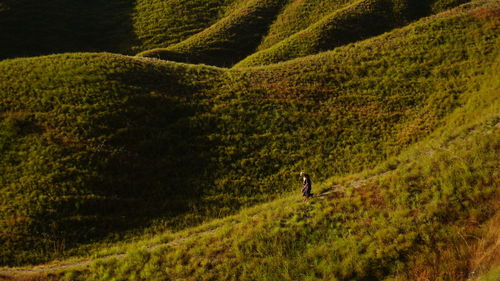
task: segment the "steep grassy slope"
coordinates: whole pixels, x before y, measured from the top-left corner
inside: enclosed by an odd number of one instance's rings
[[[438,11],[452,5],[457,5],[467,1],[452,1],[430,0],[425,1],[413,0],[361,0],[359,1],[352,1],[345,5],[340,7],[308,27],[290,36],[284,40],[250,56],[235,66],[240,67],[271,64],[313,54],[373,36],[406,24],[421,17]],[[264,48],[266,43],[264,40]]]
[[[143,227],[154,221],[153,229],[179,228],[211,218],[227,215],[244,206],[268,199],[295,186],[297,172],[306,168],[317,182],[336,174],[343,174],[371,167],[426,136],[442,124],[445,116],[468,100],[461,95],[477,91],[498,54],[498,2],[484,1],[434,17],[374,39],[340,48],[330,52],[267,67],[228,70],[107,54],[71,54],[0,62],[1,161],[0,218],[1,261],[5,264],[32,262],[64,254],[66,249],[120,230]]]
[[[269,50],[255,58],[248,59],[244,65],[269,63],[267,57],[272,56],[272,63],[310,54],[374,35],[427,14],[432,10],[444,9],[466,0],[427,0],[423,2],[414,0],[341,1],[243,0],[137,0],[96,0],[84,2],[74,0],[42,2],[31,0],[1,0],[0,5],[0,40],[4,43],[0,52],[0,59],[67,52],[90,51],[107,51],[125,54],[131,54],[153,49],[140,55],[156,57],[183,62],[202,63],[223,66],[233,65],[256,50],[263,50],[274,45],[274,51]],[[288,39],[277,46],[275,44],[291,36],[295,39]],[[347,8],[348,4],[358,7]],[[293,34],[300,31],[301,36]],[[305,42],[303,31],[307,34]]]
[[[226,17],[219,21],[209,28],[177,44],[164,48],[155,49],[138,54],[139,56],[152,57],[163,59],[170,60],[194,63],[202,63],[220,66],[230,66],[252,53],[255,50],[261,39],[268,32],[268,27],[275,18],[281,7],[285,4],[286,0],[253,0],[248,2],[244,6],[235,10]]]
[[[166,0],[140,0],[136,2],[135,11],[133,15],[133,27],[138,40],[140,43],[131,49],[134,53],[160,47],[166,47],[186,39],[193,35],[202,31],[210,26],[247,0]]]
[[[153,57],[169,60],[194,63],[202,63],[220,66],[231,66],[250,54],[250,56],[236,66],[250,66],[274,63],[313,54],[382,33],[396,27],[402,26],[423,16],[438,12],[464,2],[466,0],[428,0],[424,1],[408,0],[316,1],[318,0],[298,1],[275,0],[271,1],[247,0],[240,10],[234,9],[232,13],[209,28],[177,44],[140,53],[140,56]],[[261,51],[253,54],[255,50]]]
[[[225,14],[227,7],[238,1],[232,0],[116,0],[96,0],[88,1],[66,0],[45,1],[27,0],[0,0],[0,40],[2,44],[0,51],[0,59],[24,56],[31,56],[64,52],[87,51],[109,51],[129,54],[161,46],[167,46],[185,39],[208,27]]]
[[[133,248],[124,259],[109,260],[95,263],[89,269],[64,273],[57,279],[70,280],[184,280],[436,280],[495,280],[498,276],[498,256],[499,196],[500,123],[499,104],[500,80],[496,74],[500,69],[500,62],[497,58],[494,66],[485,73],[482,86],[463,95],[463,105],[443,120],[443,124],[436,132],[398,156],[381,163],[378,167],[361,174],[331,179],[315,188],[325,191],[310,203],[305,204],[296,196],[286,196],[270,203],[246,210],[237,215],[176,234],[156,237],[152,243],[172,241],[167,245],[152,252]]]
[[[259,46],[258,50],[265,49],[275,44],[299,31],[304,29],[320,20],[325,16],[353,2],[352,0],[340,0],[336,1],[322,0],[295,0],[288,3],[288,4],[279,15],[274,23],[270,27],[269,32]]]
[[[311,204],[304,204],[296,197],[289,197],[248,211],[219,223],[205,226],[197,231],[207,234],[188,236],[178,244],[154,251],[132,250],[125,259],[97,263],[84,273],[73,272],[65,275],[77,280],[105,280],[111,276],[117,280],[170,280],[175,279],[198,280],[460,280],[467,280],[472,271],[476,277],[484,274],[493,265],[483,264],[483,270],[469,266],[477,243],[488,230],[478,227],[498,211],[498,175],[494,168],[498,165],[498,141],[500,133],[495,126],[499,120],[495,113],[477,123],[459,128],[449,126],[456,132],[435,139],[389,164],[394,169],[375,180],[368,180],[356,188],[347,185],[345,191],[326,199],[318,198]],[[385,172],[385,167],[375,173]]]
[[[196,89],[216,78],[217,70],[164,63],[159,65],[149,61],[108,54],[75,54],[3,61],[1,65],[0,94],[1,130],[0,147],[2,151],[0,184],[1,188],[0,236],[2,264],[11,260],[15,255],[19,261],[41,254],[32,250],[56,252],[79,241],[86,241],[108,232],[140,224],[157,216],[172,216],[172,212],[183,212],[187,206],[183,199],[188,198],[192,203],[196,198],[197,175],[207,168],[203,156],[204,142],[193,139],[203,131],[196,131],[198,124],[189,124],[189,118],[197,112]]]

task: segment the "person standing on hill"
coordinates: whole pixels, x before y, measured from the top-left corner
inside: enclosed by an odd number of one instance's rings
[[[312,187],[311,181],[309,175],[303,172],[301,172],[300,175],[302,177],[303,181],[303,186],[301,191],[304,197],[304,201],[307,201],[312,195],[311,191]]]

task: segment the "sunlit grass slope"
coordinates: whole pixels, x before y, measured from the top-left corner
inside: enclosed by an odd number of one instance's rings
[[[163,59],[196,63],[201,63],[230,66],[252,53],[258,49],[265,48],[307,27],[320,19],[330,11],[334,11],[350,1],[320,1],[314,0],[302,1],[280,0],[265,1],[259,0],[241,1],[239,6],[233,6],[233,11],[228,16],[202,32],[176,45],[151,50],[138,54],[142,56],[154,57]]]
[[[156,64],[150,61],[108,54],[72,54],[2,61],[0,68],[0,133],[0,174],[0,236],[1,246],[0,255],[2,263],[32,259],[46,252],[59,252],[67,247],[112,231],[136,226],[157,216],[173,216],[172,212],[183,212],[187,207],[183,197],[193,201],[198,194],[193,188],[203,178],[195,176],[207,169],[202,150],[208,145],[202,140],[195,139],[207,126],[198,129],[198,124],[189,118],[198,112],[197,89],[212,82],[218,70],[167,63]]]
[[[346,191],[326,200],[318,198],[311,204],[301,203],[299,197],[290,197],[228,219],[211,233],[191,239],[189,235],[178,244],[154,251],[132,250],[125,259],[98,263],[82,276],[80,280],[105,280],[111,276],[119,280],[170,280],[174,279],[199,280],[440,280],[467,280],[473,271],[475,276],[480,276],[493,265],[483,264],[484,272],[470,266],[470,259],[474,257],[474,249],[488,230],[488,219],[498,211],[498,197],[493,195],[499,184],[495,168],[498,163],[498,119],[491,116],[480,123],[457,131],[427,145],[420,146],[400,160],[390,164],[395,169],[373,182],[369,181],[356,189],[348,185]],[[79,274],[71,273],[67,276],[74,278]],[[208,224],[205,231],[211,231]]]
[[[131,249],[125,259],[95,263],[89,270],[68,272],[60,279],[93,280],[105,280],[112,277],[116,280],[248,280],[492,280],[498,280],[499,185],[500,133],[500,79],[497,74],[500,70],[500,61],[497,55],[492,66],[486,70],[479,85],[469,89],[460,98],[460,106],[442,120],[437,130],[399,155],[382,162],[374,169],[361,174],[332,178],[316,186],[317,194],[324,189],[344,187],[340,192],[313,199],[311,203],[303,204],[297,195],[286,196],[267,204],[245,210],[237,215],[171,236],[158,237],[153,241],[178,241],[170,245],[153,251]],[[494,15],[498,9],[480,8],[470,13],[475,17],[486,17]]]
[[[268,33],[259,46],[257,50],[265,49],[298,32],[306,28],[320,20],[325,16],[353,2],[353,0],[338,0],[334,1],[328,0],[294,0],[289,2],[270,27]]]
[[[230,214],[242,207],[268,200],[297,186],[297,174],[301,169],[310,172],[317,183],[335,175],[342,175],[370,168],[423,138],[446,123],[446,116],[469,101],[469,96],[477,91],[491,76],[491,67],[498,55],[498,1],[483,1],[432,17],[376,38],[338,48],[333,51],[266,67],[223,69],[107,54],[67,54],[36,58],[0,61],[0,187],[0,257],[3,264],[34,262],[67,254],[66,250],[82,243],[88,243],[114,232],[118,240],[123,230],[150,226],[150,231],[183,227]]]
[[[153,57],[168,60],[224,66],[231,66],[248,56],[248,57],[236,66],[248,66],[269,64],[313,54],[370,37],[409,23],[423,16],[441,11],[467,1],[463,0],[362,0],[352,1],[342,0],[332,1],[310,0],[305,1],[279,0],[265,1],[259,0],[239,1],[240,6],[233,6],[228,15],[201,32],[179,43],[139,53],[139,56]]]
[[[239,5],[246,0],[144,0],[138,0],[135,5],[135,11],[132,16],[133,22],[133,27],[139,43],[131,49],[134,53],[160,47],[166,47],[186,39],[193,35],[202,31],[221,19]]]
[[[202,63],[221,66],[231,66],[245,57],[253,53],[264,35],[268,32],[268,26],[273,22],[281,8],[285,4],[286,0],[247,0],[245,5],[233,11],[226,17],[222,19],[210,27],[180,43],[164,48],[155,49],[140,53],[139,56],[152,57],[168,60],[196,63]]]
[[[275,45],[270,45],[264,41],[259,51],[245,59],[236,65],[237,67],[261,65],[265,65],[314,54],[377,35],[394,28],[402,26],[423,16],[432,14],[453,5],[457,5],[467,1],[419,0],[360,0],[348,2],[342,6],[337,3],[324,5],[336,7],[332,11],[313,24],[293,34]],[[280,30],[276,31],[271,35],[287,33],[286,27],[293,27],[293,24],[277,25]]]
[[[64,52],[87,51],[108,51],[129,54],[161,46],[165,47],[185,39],[205,29],[224,16],[228,7],[238,1],[232,0],[96,0],[91,1],[61,0],[42,1],[32,0],[0,0],[0,41],[3,45],[0,49],[0,59],[25,56],[31,56]]]
[[[466,0],[427,0],[423,2],[415,0],[338,0],[334,1],[312,0],[170,0],[117,0],[69,1],[0,0],[0,40],[2,44],[0,59],[51,54],[64,52],[105,51],[126,54],[134,54],[146,51],[143,55],[184,62],[201,63],[223,66],[233,65],[258,50],[262,50],[273,46],[273,59],[269,61],[260,56],[269,57],[271,50],[245,61],[244,65],[266,64],[315,53],[382,32],[434,11],[445,9]],[[307,41],[297,39],[298,32],[307,33]]]
[[[446,118],[436,131],[398,156],[382,162],[374,169],[346,177],[336,177],[316,186],[316,191],[340,188],[338,193],[328,193],[324,196],[313,198],[310,203],[303,203],[297,195],[288,195],[272,202],[248,209],[236,215],[172,235],[159,236],[148,243],[169,242],[170,244],[152,251],[132,247],[125,258],[95,262],[89,269],[64,273],[58,276],[64,280],[188,280],[431,280],[498,280],[498,266],[499,194],[500,124],[500,80],[496,74],[500,69],[500,61],[497,57],[495,65],[485,73],[482,85],[465,93],[461,98],[464,103]]]

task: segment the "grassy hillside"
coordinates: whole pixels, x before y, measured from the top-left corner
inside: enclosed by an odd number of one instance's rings
[[[255,65],[281,61],[322,51],[380,33],[432,12],[442,10],[466,1],[464,0],[428,0],[424,1],[408,0],[321,1],[315,0],[302,1],[282,0],[263,1],[259,0],[142,0],[134,1],[130,0],[54,1],[40,3],[33,0],[22,0],[18,1],[0,0],[0,40],[4,43],[0,53],[0,59],[41,55],[65,52],[81,52],[106,51],[124,54],[140,53],[144,56],[148,56],[183,62],[202,63],[220,66],[232,66],[258,49],[266,52],[250,58],[241,65]],[[264,50],[272,46],[273,50]]]
[[[0,51],[0,59],[25,56],[32,56],[65,52],[92,51],[106,51],[130,54],[149,49],[176,43],[208,27],[220,18],[224,16],[228,7],[238,1],[232,0],[98,0],[85,1],[69,0],[38,1],[34,0],[0,0],[0,40],[2,44]]]
[[[286,0],[253,0],[245,2],[247,3],[240,8],[235,10],[229,15],[203,31],[177,44],[172,45],[167,48],[163,48],[155,49],[138,54],[139,56],[152,57],[168,60],[195,63],[202,63],[220,66],[230,66],[252,53],[255,50],[261,39],[268,32],[268,26],[272,23],[280,9],[285,4]]]
[[[189,124],[189,118],[197,112],[196,88],[205,87],[216,76],[218,70],[155,62],[108,54],[72,54],[26,59],[8,60],[1,62],[0,97],[2,156],[1,160],[0,227],[1,252],[2,263],[25,260],[62,251],[67,247],[113,231],[145,224],[156,216],[169,217],[186,209],[185,197],[194,202],[198,195],[196,177],[205,168],[204,151],[206,144],[193,138],[204,132],[197,130],[198,123]]]
[[[132,17],[134,30],[139,43],[131,48],[134,53],[160,47],[166,47],[186,39],[195,34],[199,33],[230,13],[247,0],[142,0],[138,0],[135,5],[135,11]]]
[[[289,1],[288,5],[283,10],[279,15],[274,23],[269,27],[269,32],[259,45],[258,50],[265,49],[279,42],[317,22],[329,14],[353,2],[352,0],[339,0],[335,1],[323,0],[296,0],[294,1]]]
[[[240,67],[271,64],[309,55],[332,49],[336,47],[377,35],[410,22],[423,16],[431,14],[452,5],[457,5],[467,1],[452,1],[430,0],[425,1],[409,0],[361,0],[348,2],[344,6],[340,6],[313,24],[290,36],[278,43],[265,48],[266,42],[264,41],[260,52],[256,52],[236,65]]]
[[[250,66],[274,63],[313,54],[373,36],[406,24],[421,17],[455,6],[466,1],[462,0],[428,0],[424,1],[406,0],[312,1],[275,0],[271,1],[251,0],[242,2],[241,9],[233,9],[232,13],[205,30],[177,44],[142,52],[139,56],[153,57],[167,60],[223,66],[231,66],[248,56],[236,66]]]
[[[500,80],[496,74],[500,69],[500,62],[497,57],[494,65],[484,74],[482,86],[463,95],[463,104],[444,119],[443,125],[424,139],[401,153],[360,174],[332,178],[314,186],[318,196],[308,203],[303,203],[297,195],[286,195],[272,202],[244,210],[238,214],[177,233],[160,235],[148,241],[127,245],[128,253],[123,259],[110,259],[96,262],[88,269],[65,272],[53,275],[48,280],[195,280],[498,280],[498,270],[499,190],[498,160],[499,156],[499,98]],[[145,251],[139,247],[161,243],[165,246]],[[103,252],[97,256],[111,253]]]
[[[376,38],[339,48],[329,52],[267,67],[223,69],[107,54],[67,54],[35,58],[0,61],[0,147],[1,151],[0,168],[0,256],[2,264],[17,264],[51,259],[73,253],[82,253],[76,246],[107,237],[104,241],[116,241],[131,231],[144,228],[153,233],[167,229],[180,229],[206,220],[231,214],[242,207],[268,200],[295,187],[299,170],[308,170],[317,184],[333,175],[343,175],[372,167],[427,136],[447,122],[445,116],[468,103],[470,96],[492,77],[491,68],[498,55],[498,1],[482,1],[419,22]],[[487,201],[492,189],[487,187],[483,202]],[[490,154],[478,163],[491,163]],[[472,171],[474,185],[478,175]],[[492,187],[491,179],[483,183]]]
[[[498,101],[499,79],[493,76],[498,70],[498,60],[496,66],[485,78],[486,82],[478,91],[470,92],[463,97],[468,101],[450,116],[439,130],[401,155],[382,163],[376,169],[345,178],[333,178],[315,188],[328,191],[332,188],[341,188],[339,193],[327,193],[304,205],[296,195],[284,197],[271,203],[246,210],[237,215],[177,234],[157,237],[148,243],[173,242],[152,252],[131,246],[125,259],[96,262],[87,270],[70,271],[61,275],[63,280],[106,280],[112,277],[116,280],[363,280],[496,280],[499,271],[492,262],[498,259],[499,194],[498,190],[499,128]]]
[[[131,244],[126,258],[95,262],[89,269],[65,272],[55,276],[56,280],[145,280],[415,280],[498,280],[498,271],[499,189],[500,183],[498,174],[500,129],[499,100],[500,80],[497,74],[500,69],[500,61],[497,55],[493,63],[482,76],[480,85],[470,89],[460,97],[461,105],[445,118],[435,131],[403,152],[360,174],[331,178],[315,186],[318,197],[305,205],[297,195],[286,195],[270,203],[247,209],[236,215],[175,234],[160,235],[145,244],[169,243],[149,252]],[[477,9],[468,15],[483,17],[492,13],[492,9]]]

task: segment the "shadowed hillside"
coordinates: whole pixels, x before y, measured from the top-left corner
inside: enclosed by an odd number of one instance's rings
[[[58,274],[30,276],[39,280],[167,280],[177,279],[198,280],[308,280],[498,280],[499,181],[498,173],[499,141],[498,89],[500,81],[496,75],[500,65],[498,59],[485,74],[482,86],[462,95],[463,104],[442,120],[442,124],[424,140],[411,146],[403,152],[362,173],[332,178],[314,186],[316,195],[309,203],[304,203],[295,195],[285,195],[271,202],[243,210],[237,214],[176,233],[165,233],[149,239],[103,250],[94,257],[105,257],[86,268],[74,269]]]
[[[131,49],[135,53],[159,47],[165,47],[179,42],[186,39],[195,34],[199,33],[239,7],[243,3],[248,0],[138,0],[136,3],[136,8],[133,16],[134,28],[139,43]]]
[[[82,260],[67,267],[46,267],[26,280],[462,280],[494,280],[498,274],[499,130],[500,0],[337,0],[176,0],[50,1],[46,2],[0,0],[0,133],[0,266],[28,265],[75,257]],[[299,171],[312,175],[314,197],[305,204],[296,193],[300,185]],[[10,278],[16,269],[0,268],[0,278]]]
[[[305,205],[297,196],[285,196],[270,203],[251,208],[233,216],[173,235],[161,235],[146,243],[156,244],[162,241],[167,244],[154,250],[142,250],[140,244],[123,247],[129,251],[124,258],[96,262],[86,270],[73,270],[65,274],[67,278],[79,280],[104,280],[111,275],[118,280],[127,280],[136,276],[152,280],[186,279],[191,280],[442,280],[498,280],[499,179],[498,175],[499,137],[498,93],[500,82],[494,75],[499,65],[497,60],[496,66],[484,77],[488,81],[477,91],[466,93],[464,105],[444,120],[445,124],[428,138],[400,155],[383,162],[376,169],[342,178],[336,177],[316,186],[317,197]]]
[[[349,0],[334,1],[326,0],[296,0],[294,1],[288,1],[288,3],[275,21],[270,27],[268,33],[259,46],[258,50],[265,49],[308,27],[317,22],[327,15],[348,5],[355,1]]]
[[[347,1],[293,1],[289,0],[257,1],[247,1],[241,10],[237,10],[205,30],[177,44],[140,53],[140,56],[153,57],[168,60],[224,66],[232,66],[247,56],[238,66],[250,66],[275,63],[332,49],[339,46],[367,38],[404,25],[419,18],[457,5],[467,1],[461,0],[448,1],[444,0],[369,0]],[[261,51],[253,54],[257,50]]]
[[[0,59],[12,57],[31,56],[73,51],[95,51],[106,50],[118,52],[125,52],[132,43],[134,36],[130,17],[134,8],[133,0],[96,0],[88,1],[66,0],[39,1],[35,0],[0,0],[0,41],[3,45],[0,49]]]
[[[208,127],[188,120],[200,110],[197,103],[203,98],[196,90],[213,83],[218,70],[155,62],[108,54],[71,54],[29,59],[8,60],[1,62],[1,146],[2,150],[1,167],[2,204],[1,221],[2,259],[20,254],[15,243],[22,241],[27,255],[34,254],[28,249],[35,247],[54,252],[79,241],[87,241],[105,233],[143,224],[154,217],[183,212],[198,195],[198,175],[207,168],[203,153],[207,144],[195,138]]]
[[[268,32],[268,27],[275,18],[278,12],[286,1],[284,0],[252,0],[243,6],[205,30],[177,44],[164,48],[155,49],[138,54],[139,56],[152,57],[161,59],[193,63],[203,63],[211,65],[224,66],[231,66],[240,60],[252,53],[257,47],[261,39]]]
[[[498,5],[484,1],[432,17],[376,38],[339,48],[333,51],[265,67],[228,70],[108,54],[68,54],[36,58],[7,60],[0,63],[1,169],[0,217],[3,264],[13,264],[47,259],[65,254],[66,250],[113,233],[150,226],[151,231],[182,228],[208,219],[233,213],[240,208],[266,200],[294,187],[298,170],[307,169],[318,183],[332,176],[361,171],[403,151],[405,147],[422,139],[444,124],[443,118],[468,101],[463,94],[477,91],[498,54]]]
[[[323,0],[293,0],[288,4],[270,28],[268,35],[266,36],[259,47],[259,51],[268,48],[300,31],[301,31],[318,22],[328,19],[333,12],[339,11],[359,1],[349,0],[339,0],[335,1]],[[384,1],[388,13],[393,12],[393,20],[397,21],[393,24],[401,24],[405,21],[415,19],[429,13],[436,13],[453,7],[469,1],[465,0],[428,0],[416,1],[401,0],[397,1]],[[344,28],[362,28],[362,22],[356,22]],[[358,9],[357,13],[364,12]],[[357,19],[363,20],[361,16]],[[371,28],[366,25],[365,28]],[[330,40],[336,40],[334,37]],[[371,24],[376,24],[372,21]]]
[[[458,5],[466,0],[361,0],[356,1],[290,0],[146,0],[94,0],[83,2],[74,0],[41,2],[32,0],[1,0],[0,5],[0,40],[4,42],[0,54],[0,59],[51,54],[65,52],[79,52],[106,51],[124,54],[140,53],[140,55],[182,62],[199,63],[221,66],[231,66],[248,56],[239,66],[268,64],[315,53],[379,34],[419,18]],[[262,51],[252,55],[257,50]]]
[[[64,52],[99,51],[106,51],[129,54],[176,43],[207,28],[225,14],[225,10],[237,0],[91,0],[87,1],[65,0],[38,1],[34,0],[0,0],[0,40],[2,44],[0,51],[0,59],[25,56],[32,56]]]
[[[360,1],[352,1],[348,4],[332,12],[308,27],[292,35],[280,42],[250,56],[236,65],[238,67],[270,64],[305,56],[332,49],[336,47],[377,35],[394,28],[402,26],[425,15],[429,15],[440,9],[432,9],[432,4],[436,5],[444,1],[430,1],[408,0],[404,1],[372,0],[362,0]],[[455,4],[466,1],[454,1]]]

